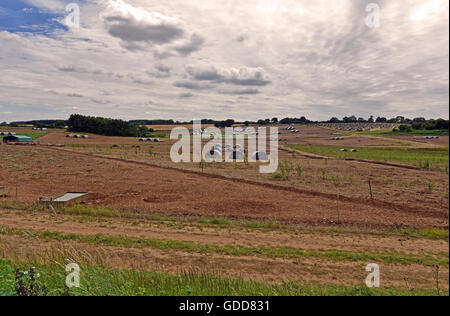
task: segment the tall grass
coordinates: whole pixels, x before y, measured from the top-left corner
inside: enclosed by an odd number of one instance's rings
[[[310,258],[324,259],[339,262],[351,261],[356,262],[362,261],[373,262],[393,263],[406,265],[417,264],[425,266],[429,266],[434,263],[438,263],[444,266],[449,266],[449,261],[448,257],[423,255],[413,255],[394,252],[385,252],[351,251],[331,249],[327,250],[322,249],[316,250],[309,250],[291,247],[253,246],[255,247],[231,244],[221,245],[200,243],[189,241],[171,240],[151,238],[138,238],[123,236],[112,236],[99,234],[95,235],[64,234],[59,232],[49,231],[39,232],[31,230],[24,230],[0,226],[0,235],[6,235],[31,236],[45,240],[68,241],[73,241],[100,246],[113,247],[138,248],[150,248],[165,251],[180,251],[188,253],[196,253],[206,255],[216,254],[232,256],[252,256],[266,258],[279,258],[295,260]]]
[[[15,262],[8,260],[0,259],[0,295],[14,295],[14,272],[17,268],[26,270],[33,264],[40,275],[40,281],[49,289],[49,295],[60,296],[68,294],[75,296],[407,296],[412,294],[408,288],[386,288],[370,289],[364,286],[323,285],[315,283],[302,283],[289,281],[271,282],[260,282],[223,276],[218,273],[212,274],[200,271],[180,271],[175,274],[133,270],[119,270],[106,267],[90,266],[81,266],[80,288],[65,289],[65,280],[66,274],[63,265],[54,264],[46,265],[29,262]],[[417,289],[414,294],[433,296],[435,291],[426,289]]]

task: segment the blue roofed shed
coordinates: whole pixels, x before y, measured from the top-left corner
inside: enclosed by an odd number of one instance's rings
[[[30,136],[15,135],[13,136],[8,136],[3,138],[3,142],[7,143],[8,142],[13,142],[26,143],[33,142],[33,138],[29,137]]]

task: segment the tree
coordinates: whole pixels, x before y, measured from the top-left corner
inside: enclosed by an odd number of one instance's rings
[[[69,131],[73,132],[88,133],[92,133],[101,135],[112,136],[144,137],[149,134],[149,130],[144,126],[134,124],[121,120],[98,117],[83,116],[78,114],[73,114],[69,119],[67,123]]]
[[[340,121],[338,118],[334,117],[330,119],[329,122],[332,123],[339,123]]]

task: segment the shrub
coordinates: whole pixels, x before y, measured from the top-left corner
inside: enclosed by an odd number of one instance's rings
[[[400,125],[399,128],[400,131],[403,132],[412,132],[412,127],[409,125]]]
[[[30,272],[22,272],[18,269],[16,270],[16,274],[15,278],[16,282],[15,289],[17,296],[47,296],[48,294],[47,288],[45,286],[41,286],[39,280],[38,282],[39,275],[35,272],[34,268],[30,268]]]

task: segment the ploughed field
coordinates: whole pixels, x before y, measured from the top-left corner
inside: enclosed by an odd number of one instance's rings
[[[170,161],[169,152],[173,141],[164,138],[162,143],[140,142],[136,139],[90,135],[90,139],[68,139],[63,131],[50,132],[37,140],[42,144],[34,147],[0,145],[0,186],[10,187],[9,196],[0,199],[0,265],[25,267],[31,263],[50,275],[54,262],[62,263],[68,256],[85,268],[107,267],[108,273],[101,274],[107,286],[95,294],[161,294],[154,291],[156,283],[165,294],[190,295],[210,294],[225,295],[247,294],[312,295],[316,294],[369,295],[448,294],[448,191],[449,187],[448,170],[433,168],[412,169],[332,158],[322,159],[312,158],[302,151],[293,150],[291,145],[325,145],[340,133],[325,128],[305,127],[298,136],[282,130],[280,146],[280,163],[288,172],[279,170],[273,175],[260,175],[257,164],[198,163],[176,164]],[[87,191],[91,193],[82,204],[56,210],[39,208],[35,203],[40,196],[51,196],[66,191]],[[408,146],[396,139],[351,135],[346,141],[353,147]],[[370,262],[381,265],[382,288],[372,292],[365,287],[366,267]],[[124,293],[119,281],[108,276],[131,269],[138,272],[130,277],[142,293]],[[180,285],[167,287],[166,283],[135,281],[149,272],[158,273],[158,281],[177,274]],[[87,286],[74,294],[94,294]],[[50,148],[44,144],[64,144],[65,148]],[[205,276],[214,276],[214,281],[201,282]],[[434,264],[439,264],[438,284]],[[49,285],[56,281],[47,276]]]
[[[141,212],[155,212],[163,214],[218,216],[241,218],[275,220],[291,223],[332,224],[338,221],[342,224],[372,227],[382,226],[399,227],[420,227],[425,226],[443,228],[448,228],[448,211],[445,207],[446,198],[442,193],[424,192],[424,207],[417,207],[417,202],[408,200],[405,193],[405,203],[392,203],[391,201],[377,198],[348,197],[336,189],[328,193],[302,190],[266,182],[252,183],[237,179],[220,177],[216,174],[175,170],[139,163],[121,158],[95,157],[90,154],[83,154],[39,147],[3,146],[1,154],[2,167],[0,178],[5,185],[13,189],[18,178],[18,199],[22,202],[32,203],[42,196],[51,196],[64,191],[81,192],[87,191],[91,193],[86,203],[124,209],[135,209]],[[16,194],[12,194],[7,200],[14,200]],[[322,179],[322,174],[317,174],[318,179]],[[430,202],[430,206],[425,207],[426,202]],[[392,172],[385,175],[393,176]],[[376,189],[377,181],[373,185]]]

